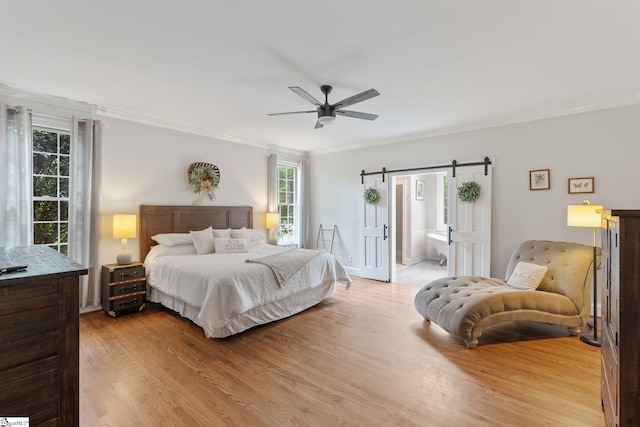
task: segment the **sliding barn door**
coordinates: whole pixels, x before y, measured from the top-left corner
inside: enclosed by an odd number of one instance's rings
[[[388,206],[389,200],[388,187],[388,182],[382,182],[382,175],[364,176],[364,184],[362,187],[361,197],[363,208],[361,221],[363,225],[362,229],[363,261],[361,269],[361,273],[362,277],[384,281],[390,281],[390,274],[389,257],[390,252],[389,223],[388,219],[389,213]],[[377,189],[380,195],[380,200],[374,205],[365,203],[362,197],[366,188],[373,188]]]
[[[449,205],[448,214],[449,238],[448,275],[452,276],[465,275],[477,275],[490,277],[491,245],[491,206],[492,170],[491,166],[487,167],[485,172],[485,165],[460,167],[455,169],[455,178],[450,171],[448,182]],[[480,197],[475,202],[469,203],[460,201],[457,196],[457,189],[463,182],[476,181],[481,187]]]

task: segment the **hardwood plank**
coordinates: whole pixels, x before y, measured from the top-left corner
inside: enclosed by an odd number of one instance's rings
[[[477,349],[470,350],[436,325],[425,322],[412,305],[417,288],[356,278],[349,292],[340,284],[334,297],[298,315],[222,340],[206,339],[201,328],[152,303],[141,312],[113,319],[100,311],[80,316],[80,425],[105,426],[143,426],[150,425],[207,426],[229,425],[282,426],[386,425],[391,426],[526,426],[603,426],[600,398],[600,349],[581,343],[577,337],[569,337],[564,327],[524,322],[507,323],[486,330]]]

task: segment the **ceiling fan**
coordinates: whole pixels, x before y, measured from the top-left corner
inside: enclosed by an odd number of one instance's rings
[[[341,109],[344,107],[367,100],[381,94],[376,89],[370,89],[332,104],[328,103],[328,95],[332,90],[332,86],[323,84],[320,88],[325,97],[325,102],[322,103],[311,95],[299,87],[291,86],[288,88],[318,108],[316,110],[300,111],[267,114],[271,116],[308,113],[317,113],[318,118],[314,128],[317,129],[333,122],[337,115],[373,121],[379,116],[377,115]]]

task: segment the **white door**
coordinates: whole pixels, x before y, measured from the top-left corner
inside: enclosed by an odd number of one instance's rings
[[[478,166],[468,166],[456,168],[456,177],[449,173],[448,184],[449,204],[448,215],[449,237],[448,276],[469,275],[477,275],[490,277],[491,241],[491,209],[492,167],[488,166],[485,176],[485,165]],[[457,189],[463,182],[476,181],[481,187],[480,196],[475,202],[469,203],[460,201],[457,196]]]
[[[362,219],[363,227],[362,226],[363,261],[361,272],[362,277],[389,282],[390,278],[389,256],[390,252],[389,223],[388,219],[389,215],[388,206],[389,198],[388,189],[389,187],[388,182],[382,182],[382,175],[371,175],[364,177],[363,194],[366,188],[374,188],[379,191],[380,199],[374,206],[363,201]]]

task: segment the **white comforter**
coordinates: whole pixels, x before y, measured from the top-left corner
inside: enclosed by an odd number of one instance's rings
[[[239,316],[251,316],[250,320],[254,325],[273,320],[273,309],[269,309],[272,313],[264,319],[253,319],[262,307],[267,307],[273,303],[278,304],[283,318],[294,313],[282,308],[281,302],[293,296],[299,306],[300,297],[307,291],[317,287],[331,285],[332,293],[334,281],[339,281],[348,284],[352,282],[341,264],[331,254],[324,252],[314,257],[282,286],[277,281],[273,271],[267,266],[257,263],[246,263],[246,259],[255,259],[288,250],[261,242],[255,244],[248,253],[228,253],[200,255],[180,255],[156,257],[148,257],[145,261],[148,277],[148,284],[153,288],[198,310],[196,323],[203,328],[207,337],[220,337],[239,332],[237,327],[230,327],[230,324],[236,324]],[[320,301],[313,301],[313,304],[306,304],[306,308]]]

